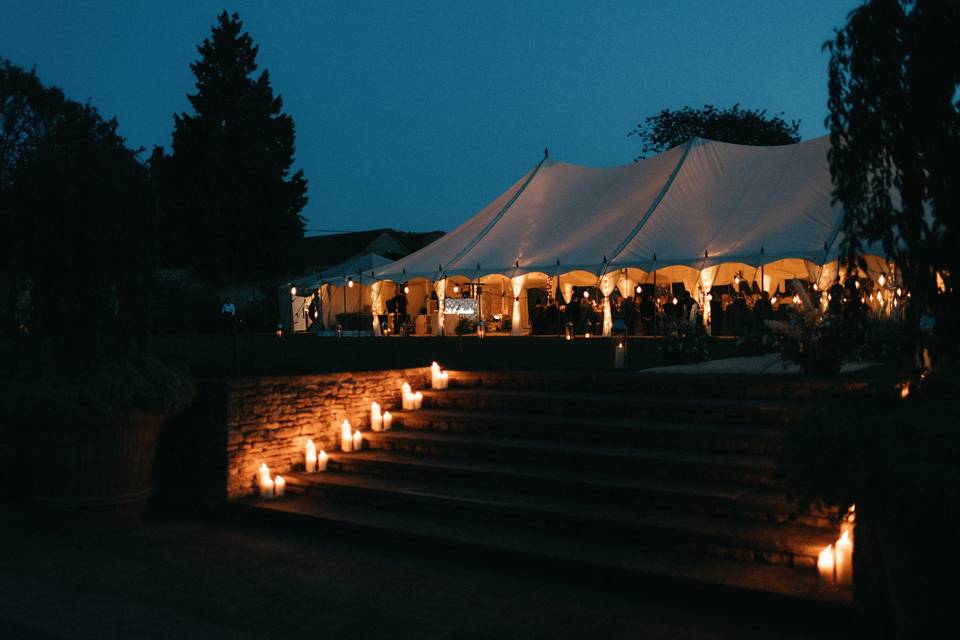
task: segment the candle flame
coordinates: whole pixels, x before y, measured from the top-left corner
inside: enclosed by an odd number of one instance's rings
[[[900,399],[906,399],[910,394],[910,382],[905,382],[901,385],[900,392]]]

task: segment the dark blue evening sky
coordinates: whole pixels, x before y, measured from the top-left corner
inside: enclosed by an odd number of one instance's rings
[[[260,49],[260,68],[267,68],[297,127],[297,161],[309,180],[309,204],[304,212],[310,229],[353,230],[387,226],[410,230],[452,229],[538,163],[545,145],[555,158],[578,164],[605,166],[629,163],[638,151],[636,139],[625,136],[632,126],[663,108],[739,103],[800,119],[803,139],[825,134],[827,57],[820,48],[858,2],[851,0],[721,0],[645,2],[492,2],[273,2],[141,1],[59,2],[0,0],[0,55],[23,67],[35,66],[43,82],[61,86],[72,99],[89,100],[107,116],[116,116],[131,146],[169,145],[173,113],[190,108],[184,95],[195,88],[188,66],[220,9],[237,10]]]

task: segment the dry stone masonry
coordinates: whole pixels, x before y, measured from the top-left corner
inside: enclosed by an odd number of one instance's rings
[[[400,386],[405,380],[415,389],[429,386],[430,368],[424,367],[415,369],[239,379],[229,383],[226,392],[227,442],[227,496],[232,499],[253,495],[259,465],[265,462],[273,473],[286,474],[303,466],[305,440],[311,437],[319,449],[333,451],[339,448],[340,424],[345,418],[358,429],[369,429],[370,403],[375,400],[385,409],[400,408]]]

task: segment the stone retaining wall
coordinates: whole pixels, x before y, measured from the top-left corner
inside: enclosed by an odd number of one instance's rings
[[[294,376],[277,376],[234,380],[227,383],[226,398],[227,498],[234,499],[254,494],[256,472],[260,464],[265,462],[274,474],[283,474],[302,466],[306,438],[313,438],[318,450],[334,451],[339,449],[340,425],[347,418],[355,429],[369,429],[370,403],[376,400],[385,410],[400,408],[400,385],[407,380],[415,390],[429,387],[429,368]]]

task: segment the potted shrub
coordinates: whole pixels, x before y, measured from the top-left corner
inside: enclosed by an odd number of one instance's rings
[[[29,492],[43,512],[60,518],[69,513],[94,522],[128,521],[141,515],[149,488],[158,430],[165,417],[183,408],[193,397],[192,386],[183,374],[142,354],[149,316],[150,274],[155,264],[156,209],[149,170],[118,134],[116,120],[104,120],[93,106],[69,101],[59,89],[44,87],[35,75],[0,60],[0,126],[14,133],[0,152],[0,226],[0,256],[22,290],[13,293],[25,302],[15,363],[0,368],[7,373],[0,388],[0,423],[5,441],[16,443],[27,479],[16,477],[18,495]]]

